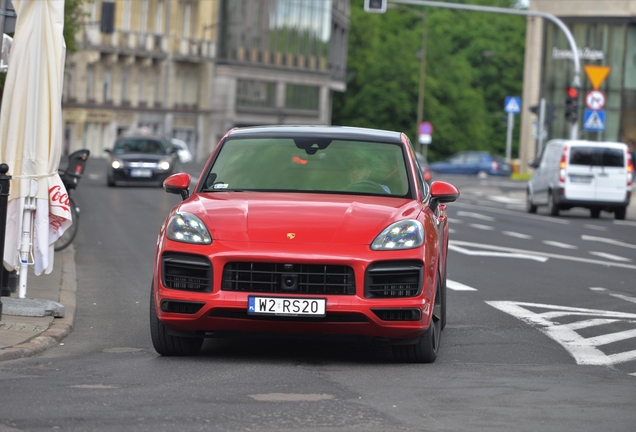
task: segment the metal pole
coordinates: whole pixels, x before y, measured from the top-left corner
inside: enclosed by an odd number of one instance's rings
[[[537,147],[535,154],[538,158],[542,151],[543,147],[544,136],[545,124],[545,118],[546,102],[545,98],[541,98],[539,106],[539,117],[538,134]]]
[[[424,14],[421,14],[423,26],[421,53],[419,84],[417,117],[416,122],[416,127],[419,127],[423,119],[423,109],[425,85],[426,60],[427,52],[427,16],[425,12]],[[427,147],[421,143],[420,144],[418,139],[420,153],[422,153]],[[425,159],[426,160],[424,152]]]
[[[580,60],[578,54],[578,49],[572,34],[566,25],[560,19],[553,15],[543,12],[511,9],[494,7],[462,4],[423,0],[389,0],[390,3],[446,8],[472,11],[498,13],[514,15],[535,16],[541,17],[549,20],[556,24],[564,33],[570,46],[573,55],[572,57],[574,68],[572,83],[572,87],[580,90]],[[578,134],[578,121],[573,123],[570,134],[570,139],[576,139]]]
[[[0,166],[0,282],[3,278],[4,266],[4,250],[6,227],[7,205],[10,189],[10,182],[11,176],[7,175],[9,168],[8,164],[2,163]],[[0,299],[0,321],[2,317],[2,303]]]
[[[508,114],[507,122],[507,126],[506,149],[506,161],[509,163],[511,159],[512,137],[513,130],[514,126],[514,113],[510,112]]]

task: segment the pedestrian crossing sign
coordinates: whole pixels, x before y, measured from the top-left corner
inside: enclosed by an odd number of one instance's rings
[[[605,127],[605,110],[594,110],[586,109],[585,112],[583,126],[584,130],[591,131],[604,131]]]
[[[508,113],[518,114],[521,110],[521,101],[519,97],[515,97],[509,96],[505,99],[504,107],[504,111]]]

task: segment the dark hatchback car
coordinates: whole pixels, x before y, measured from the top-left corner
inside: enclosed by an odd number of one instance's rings
[[[432,163],[429,166],[434,173],[449,174],[459,174],[476,175],[480,178],[486,178],[489,176],[510,176],[512,172],[511,165],[505,161],[502,157],[485,152],[479,151],[466,151],[457,153],[444,161],[440,162]]]
[[[161,136],[128,136],[117,139],[113,148],[105,150],[109,155],[107,178],[107,186],[130,185],[137,185],[141,184],[162,186],[164,180],[169,176],[180,171],[177,149],[173,147],[169,140]]]

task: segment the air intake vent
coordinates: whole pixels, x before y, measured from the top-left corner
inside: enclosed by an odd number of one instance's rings
[[[176,313],[187,314],[196,314],[204,305],[204,303],[200,303],[177,301],[163,300],[161,304],[161,310],[164,312]]]
[[[420,309],[413,308],[411,309],[372,309],[373,313],[379,318],[384,321],[419,321],[421,318],[421,313]]]
[[[212,292],[212,266],[208,258],[203,256],[187,254],[167,252],[163,256],[162,262],[163,266],[163,285],[167,288],[182,290],[204,292]]]
[[[416,296],[420,293],[423,279],[423,263],[419,261],[391,261],[387,262],[380,262],[372,264],[367,270],[365,278],[365,298],[395,298],[412,297]]]
[[[252,292],[300,294],[314,294],[355,295],[355,281],[353,269],[347,266],[314,264],[251,263],[247,262],[234,262],[225,264],[223,275],[222,290]]]

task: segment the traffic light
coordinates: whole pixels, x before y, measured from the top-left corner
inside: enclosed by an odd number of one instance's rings
[[[573,87],[569,87],[566,93],[565,116],[568,121],[572,123],[576,123],[578,116],[578,99],[579,93],[577,88]]]
[[[365,0],[364,3],[364,9],[366,12],[377,13],[385,13],[387,8],[387,1],[389,0]]]

